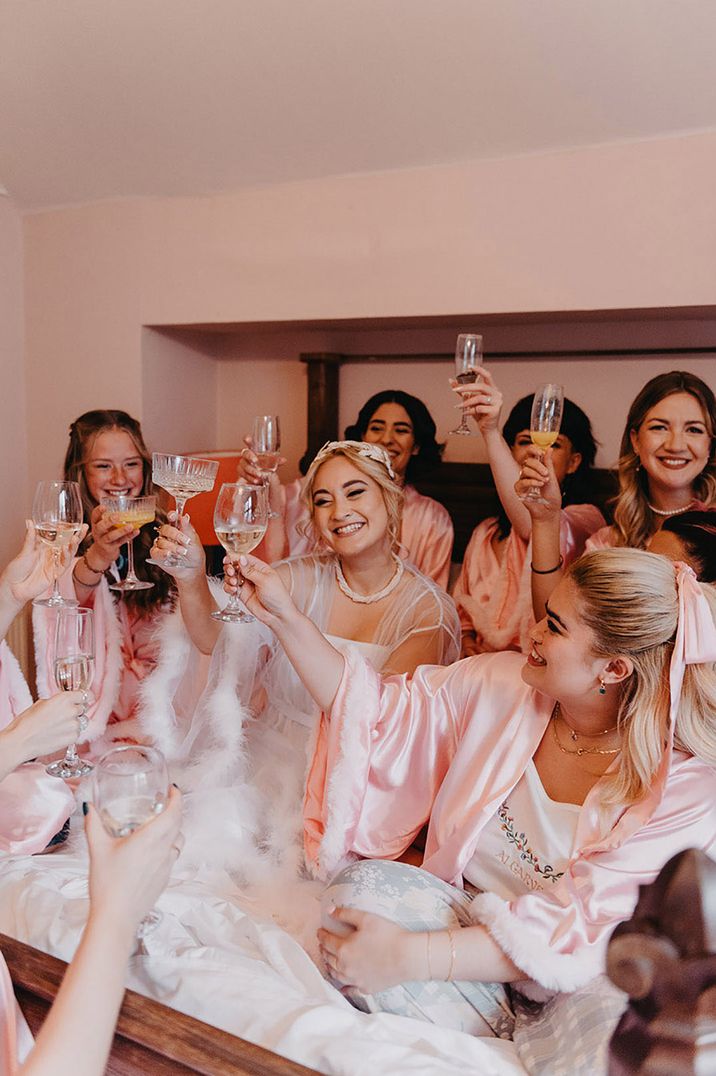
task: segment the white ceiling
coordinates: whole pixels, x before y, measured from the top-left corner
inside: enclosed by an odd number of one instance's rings
[[[716,2],[712,0],[0,0],[0,179],[20,207],[36,208],[121,196],[198,194],[325,175],[395,169],[716,128]]]

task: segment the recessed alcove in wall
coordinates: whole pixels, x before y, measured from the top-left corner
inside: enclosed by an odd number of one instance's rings
[[[614,464],[628,404],[642,384],[655,374],[676,368],[691,370],[716,388],[716,307],[683,307],[667,309],[434,316],[148,326],[143,331],[143,421],[149,443],[171,450],[226,449],[238,447],[255,413],[278,412],[282,419],[286,479],[293,476],[307,440],[307,369],[300,356],[322,353],[340,356],[336,431],[341,432],[368,396],[384,388],[399,387],[421,397],[434,415],[442,441],[455,421],[454,402],[447,384],[456,332],[469,330],[483,332],[486,357],[505,396],[507,409],[542,380],[562,381],[569,396],[589,413],[601,446],[598,463],[602,468]],[[481,438],[447,438],[446,460],[484,461]]]

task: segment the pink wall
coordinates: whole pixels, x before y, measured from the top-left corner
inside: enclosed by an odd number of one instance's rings
[[[2,374],[2,391],[0,395],[0,500],[2,507],[2,526],[0,530],[0,569],[17,550],[23,534],[22,522],[28,514],[30,506],[27,473],[26,395],[23,356],[23,258],[21,217],[8,197],[0,197],[0,355]]]
[[[420,170],[325,179],[214,197],[116,202],[28,216],[25,220],[27,367],[29,402],[30,481],[56,470],[64,446],[67,424],[83,408],[109,403],[126,407],[152,423],[157,394],[144,395],[141,325],[458,313],[462,311],[537,311],[710,304],[716,267],[716,208],[711,184],[716,168],[716,134],[699,135]],[[224,442],[227,400],[219,399],[217,436]],[[173,393],[184,391],[167,379],[164,406],[171,412]],[[208,341],[205,354],[215,357],[214,344]]]

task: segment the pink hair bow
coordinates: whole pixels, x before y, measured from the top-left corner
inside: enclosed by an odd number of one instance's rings
[[[716,629],[709,605],[692,569],[683,562],[676,562],[675,566],[679,613],[674,646],[670,666],[670,723],[672,736],[677,715],[686,664],[706,663],[716,661]]]

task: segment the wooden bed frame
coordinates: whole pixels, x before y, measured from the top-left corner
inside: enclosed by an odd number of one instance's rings
[[[105,1071],[112,1076],[181,1076],[186,1073],[199,1073],[214,1076],[317,1076],[316,1070],[310,1069],[131,991],[127,991],[120,1012],[109,1062]],[[36,1034],[56,994],[67,967],[65,962],[0,933],[0,949],[7,963],[18,1001],[32,1031]]]

